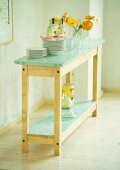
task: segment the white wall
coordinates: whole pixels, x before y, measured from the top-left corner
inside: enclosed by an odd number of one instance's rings
[[[11,43],[7,45],[0,46],[0,127],[4,126],[13,120],[18,116],[21,114],[21,66],[17,65],[14,64],[14,60],[25,55],[26,53],[26,49],[27,47],[35,45],[35,46],[39,46],[41,42],[40,41],[39,36],[42,32],[42,1],[40,0],[36,0],[34,4],[34,0],[15,0],[14,3],[14,41]],[[38,84],[38,79],[34,80],[30,80],[31,84],[30,89],[30,103],[32,104],[36,102],[38,100],[43,97],[42,88],[42,79]],[[38,89],[36,92],[36,88]]]
[[[118,0],[105,0],[104,3],[104,31],[103,33],[106,40],[103,50],[103,59],[102,78],[102,86],[103,88],[107,88],[120,89],[120,44],[119,46],[120,42],[120,1]]]
[[[63,0],[53,0],[47,1],[49,0],[43,0],[43,8],[44,24],[44,30],[45,32],[43,33],[46,33],[46,29],[48,25],[49,21],[50,18],[56,16],[61,17],[64,13],[65,12],[67,11],[69,16],[73,17],[77,17],[80,18],[85,16],[89,9],[89,0],[73,0],[75,1],[71,0],[67,1]]]
[[[90,32],[90,36],[94,38],[103,38],[103,11],[104,5],[103,0],[90,0],[90,7],[89,14],[93,15],[99,18],[99,24],[95,24],[93,28]],[[102,67],[102,46],[103,45],[99,46],[98,51],[98,64],[99,62],[98,67],[98,96],[101,96],[101,85],[102,87],[101,83],[102,85],[101,81]],[[90,84],[92,87],[92,72],[91,68],[93,67],[92,65],[92,61],[93,60],[89,61],[88,70],[89,87],[87,88],[90,88]],[[88,90],[88,93],[89,99],[91,95],[89,89]]]
[[[43,4],[42,0],[26,0],[27,2],[26,10],[27,14],[26,27],[27,25],[27,47],[25,48],[41,46],[42,42],[40,38],[40,35],[43,34]],[[30,93],[29,91],[30,95],[29,101],[30,105],[31,105],[35,104],[37,101],[42,100],[44,96],[43,96],[44,94],[42,88],[43,90],[43,78],[39,77],[30,77]]]
[[[99,24],[95,24],[93,28],[90,32],[90,36],[93,36],[95,38],[102,38],[103,32],[103,12],[104,4],[103,0],[90,0],[90,8],[89,12],[90,14],[98,17],[99,19]]]

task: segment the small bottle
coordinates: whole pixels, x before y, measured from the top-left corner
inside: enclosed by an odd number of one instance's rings
[[[71,97],[69,97],[64,93],[63,92],[62,101],[62,108],[64,108],[68,109],[72,107],[72,102],[70,98]]]
[[[55,22],[55,20],[56,19],[52,18],[52,23],[54,34],[55,37],[57,34],[57,30],[58,26]]]
[[[53,36],[57,35],[56,34],[56,31],[55,22],[54,18],[52,18],[52,24]]]
[[[59,22],[59,25],[57,30],[57,34],[60,36],[66,37],[65,36],[65,29],[63,24],[63,20],[62,18]]]
[[[47,31],[47,36],[50,37],[50,36],[54,36],[54,20],[52,20],[55,18],[52,18],[51,20],[50,18],[49,25]]]

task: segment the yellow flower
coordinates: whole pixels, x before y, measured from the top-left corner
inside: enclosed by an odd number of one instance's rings
[[[88,31],[92,29],[93,25],[93,23],[89,20],[84,20],[82,23],[82,28],[83,30],[87,30]]]
[[[77,25],[78,24],[78,20],[77,20],[74,18],[68,18],[67,17],[66,22],[69,26],[73,26],[72,27]]]
[[[56,15],[54,18],[54,21],[55,25],[59,25],[59,19]]]

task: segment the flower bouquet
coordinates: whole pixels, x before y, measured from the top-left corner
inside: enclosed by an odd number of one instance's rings
[[[67,14],[67,13],[66,11],[62,17],[65,23],[69,26],[73,28],[73,37],[77,35],[78,35],[83,31],[89,32],[93,27],[94,24],[97,23],[98,23],[98,19],[97,17],[88,15],[89,16],[85,16],[83,20],[74,18],[73,17],[69,17]]]
[[[83,20],[74,18],[73,17],[69,17],[67,13],[66,11],[62,17],[63,20],[65,24],[69,26],[70,30],[71,32],[72,30],[72,35],[70,32],[69,38],[70,36],[69,41],[69,47],[67,48],[72,49],[78,48],[76,49],[82,48],[86,46],[86,41],[88,37],[89,33],[89,32],[93,27],[95,23],[98,23],[98,18],[94,16],[89,15],[84,17],[84,19]]]

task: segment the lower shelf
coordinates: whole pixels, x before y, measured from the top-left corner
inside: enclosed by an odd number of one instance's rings
[[[96,102],[94,101],[81,101],[79,100],[75,102],[75,107],[74,105],[73,111],[75,115],[74,117],[62,117],[61,126],[61,130],[64,135],[65,136],[66,136],[65,133],[66,132],[70,129],[72,128],[74,130],[75,128],[73,127],[74,123],[77,127],[80,123],[79,122],[83,119],[85,119],[84,114],[85,116],[91,112],[93,112],[95,110],[96,106]],[[30,128],[29,129],[29,134],[38,135],[49,136],[53,136],[54,134],[54,112],[50,112],[48,115],[41,119],[35,124]],[[67,111],[67,112],[71,111],[69,109],[67,110],[62,109],[62,114]]]

